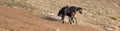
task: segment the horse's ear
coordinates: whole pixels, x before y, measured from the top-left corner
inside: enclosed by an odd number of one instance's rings
[[[80,11],[78,12],[82,14],[82,9],[83,8],[79,7],[76,9]]]
[[[81,10],[83,8],[79,7],[78,6],[77,10]]]

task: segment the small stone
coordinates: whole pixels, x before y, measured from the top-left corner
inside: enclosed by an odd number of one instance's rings
[[[60,29],[55,29],[55,31],[60,31]]]
[[[113,29],[111,28],[106,28],[106,30],[111,31]]]

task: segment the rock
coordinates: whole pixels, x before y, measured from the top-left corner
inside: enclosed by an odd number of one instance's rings
[[[114,29],[111,28],[106,28],[107,31],[110,31]]]
[[[112,26],[110,27],[106,27],[105,30],[110,31],[115,30],[117,30],[120,29],[116,26]]]
[[[55,31],[60,31],[60,29],[55,29]]]
[[[113,3],[113,6],[114,4],[117,8],[118,7],[120,6],[116,3]]]

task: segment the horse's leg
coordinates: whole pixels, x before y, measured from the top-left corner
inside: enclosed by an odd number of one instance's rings
[[[74,20],[76,23],[77,25],[78,23],[77,19],[78,20],[77,18],[77,14],[74,14],[73,16]]]
[[[63,14],[61,21],[62,19],[62,23],[64,23],[65,14],[64,16]]]
[[[78,24],[78,20],[79,19],[75,18],[76,24]]]
[[[71,25],[71,17],[67,17],[69,18],[69,22]]]
[[[73,17],[69,17],[69,21],[71,25],[73,21]]]
[[[72,22],[75,23],[75,19],[74,17]]]
[[[75,23],[75,16],[73,14],[72,18],[73,16],[73,21],[71,22]]]

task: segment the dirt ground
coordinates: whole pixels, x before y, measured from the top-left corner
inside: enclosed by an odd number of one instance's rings
[[[120,0],[0,0],[0,31],[97,31],[95,30],[100,31],[98,30],[105,31],[103,30],[108,31],[120,31]],[[60,17],[57,16],[58,11],[63,7],[67,5],[70,6],[74,6],[81,7],[85,10],[81,11],[84,13],[82,14],[78,14],[78,25],[71,25],[68,23],[67,22],[64,24],[61,23]],[[68,21],[68,19],[69,18],[65,17],[65,21]]]
[[[67,23],[63,24],[59,21],[51,21],[44,18],[43,17],[43,16],[38,15],[27,12],[24,11],[20,9],[16,9],[5,6],[0,6],[0,31],[104,31],[96,26],[89,25],[83,24],[85,25],[71,25]]]

